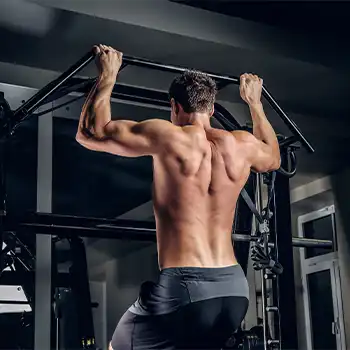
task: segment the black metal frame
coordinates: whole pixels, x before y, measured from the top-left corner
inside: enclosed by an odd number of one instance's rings
[[[110,239],[132,240],[148,242],[156,242],[156,228],[155,223],[146,221],[96,218],[42,213],[33,213],[24,218],[21,222],[14,222],[9,219],[6,223],[5,230],[11,230],[25,234],[41,234],[57,236],[61,238],[82,237],[94,237]],[[302,238],[293,237],[292,244],[295,247],[319,247],[332,249],[333,242],[329,240],[325,240]],[[244,242],[256,241],[260,237],[249,235],[245,229],[243,232],[233,231],[233,241]]]
[[[101,219],[35,214],[30,218],[26,218],[19,223],[13,223],[8,216],[5,227],[2,221],[6,211],[1,209],[5,208],[4,175],[4,170],[0,179],[0,199],[1,203],[0,214],[0,244],[3,231],[13,229],[19,232],[38,234],[47,234],[70,237],[78,236],[114,238],[149,241],[155,241],[155,227],[150,227],[149,223],[130,222]],[[283,232],[273,246],[281,252],[280,256],[285,267],[285,275],[280,290],[291,298],[281,304],[288,305],[288,310],[282,312],[286,315],[282,317],[281,332],[283,348],[296,348],[295,343],[297,337],[293,328],[291,333],[290,323],[296,325],[296,318],[289,308],[294,299],[294,280],[291,262],[292,256],[291,251],[292,245],[300,247],[313,246],[332,246],[332,241],[324,241],[292,238],[290,223],[290,204],[287,197],[282,199],[281,192],[285,196],[289,191],[288,178],[279,174],[276,183],[276,198],[274,204],[276,223],[274,228],[276,236],[279,231]],[[91,87],[95,80],[91,79],[72,78],[95,58],[94,51],[90,51],[56,79],[43,88],[17,109],[13,112],[6,107],[5,119],[1,120],[0,139],[5,140],[12,135],[18,126],[31,116],[35,116],[34,112],[41,106],[66,95],[72,92],[86,93]],[[154,106],[163,107],[169,106],[167,93],[163,92],[117,84],[113,90],[112,97],[127,101],[149,104]],[[292,136],[280,140],[280,147],[284,155],[293,150],[294,144],[298,141],[308,152],[313,153],[314,149],[294,122],[288,117],[265,87],[263,86],[263,96],[284,122],[291,132]],[[162,64],[124,55],[122,70],[127,66],[134,66],[174,73],[182,73],[185,68]],[[228,111],[220,105],[216,103],[214,115],[226,130],[241,129],[243,128]],[[217,82],[219,89],[231,84],[239,85],[239,78],[208,73]],[[248,242],[253,241],[258,238],[245,232],[242,234],[234,233],[233,240]],[[78,99],[77,98],[54,108],[59,108]],[[4,169],[4,161],[2,157],[0,167]],[[41,115],[50,110],[36,114]]]
[[[64,85],[71,78],[88,65],[94,59],[95,55],[94,51],[90,51],[82,57],[82,58],[56,79],[43,88],[16,110],[13,112],[13,119],[11,122],[11,133],[17,128],[19,124],[30,116],[40,106],[46,103],[49,97],[63,87],[68,87]],[[314,150],[312,146],[302,133],[295,123],[291,120],[278,104],[264,85],[262,94],[276,112],[281,118],[292,133],[293,135],[293,139],[289,139],[289,142],[299,141],[308,152],[312,153]],[[135,66],[162,71],[176,73],[181,73],[185,71],[185,68],[162,64],[129,56],[123,56],[123,69],[127,66]],[[239,85],[239,78],[235,77],[206,73],[223,86],[227,86],[229,84]],[[239,126],[239,124],[230,114],[229,119]]]
[[[274,326],[279,328],[279,333],[281,340],[281,349],[298,349],[298,344],[295,287],[293,255],[292,240],[293,240],[292,233],[291,210],[290,197],[289,178],[277,172],[276,176],[274,196],[272,205],[273,213],[273,217],[270,223],[273,230],[273,235],[276,243],[278,258],[284,269],[282,274],[278,276],[275,284],[273,284],[273,294],[279,298],[278,302],[279,310],[279,324]],[[282,163],[288,162],[286,152],[282,152]]]

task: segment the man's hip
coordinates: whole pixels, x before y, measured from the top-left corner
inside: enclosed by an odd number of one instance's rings
[[[216,298],[233,296],[249,298],[249,289],[247,281],[243,271],[240,265],[227,266],[229,267],[217,268],[181,267],[163,269],[160,273],[158,283],[146,282],[141,285],[140,292],[138,299],[129,309],[130,312],[139,315],[158,315],[171,313],[184,306],[191,303]]]
[[[215,348],[219,343],[219,348],[239,326],[244,317],[248,307],[248,301],[249,291],[247,281],[243,271],[239,265],[220,268],[196,268],[192,267],[168,268],[161,271],[158,283],[146,282],[141,286],[139,298],[124,315],[118,325],[112,340],[112,346],[114,350],[135,349],[174,349],[184,347],[188,349],[195,348]]]

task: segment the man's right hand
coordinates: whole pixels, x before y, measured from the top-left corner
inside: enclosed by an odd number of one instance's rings
[[[101,78],[109,80],[114,83],[122,63],[122,58],[123,54],[109,46],[101,45],[97,45],[99,46],[94,46],[94,51],[96,54],[96,64],[99,70],[100,76]]]
[[[260,104],[261,102],[261,96],[262,90],[263,80],[258,77],[257,75],[249,74],[243,74],[240,78],[240,95],[243,100],[249,105],[253,105]]]

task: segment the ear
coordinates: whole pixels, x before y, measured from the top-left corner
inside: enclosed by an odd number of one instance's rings
[[[210,116],[212,117],[214,113],[215,110],[214,105],[213,105],[210,112]]]
[[[176,102],[175,102],[174,98],[171,98],[170,102],[171,106],[171,111],[173,114],[177,114],[178,113],[177,106]]]
[[[175,98],[171,98],[170,102],[171,106],[172,114],[173,112],[176,116],[179,113],[182,108],[182,106],[173,99]]]

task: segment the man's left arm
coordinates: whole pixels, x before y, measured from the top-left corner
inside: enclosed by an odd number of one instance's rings
[[[176,127],[169,122],[157,119],[149,120],[141,122],[137,122],[126,120],[112,120],[111,115],[111,96],[121,62],[121,54],[113,49],[103,46],[98,46],[98,66],[100,70],[100,75],[98,80],[92,89],[83,107],[80,118],[76,139],[83,146],[91,150],[110,153],[127,157],[134,157],[157,154],[163,147],[165,139],[170,141],[171,137],[174,132]]]

